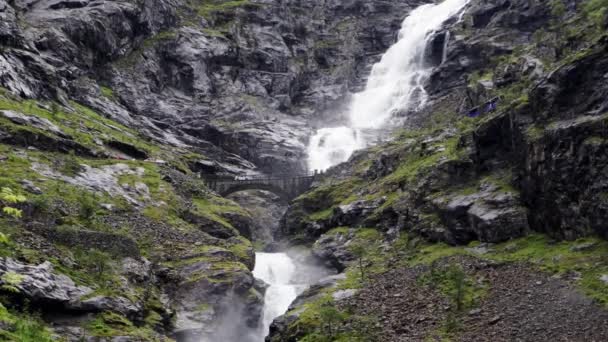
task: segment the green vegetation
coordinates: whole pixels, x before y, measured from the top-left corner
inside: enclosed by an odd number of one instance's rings
[[[585,16],[593,21],[597,25],[600,27],[606,23],[606,17],[608,14],[608,0],[587,0],[583,6],[583,12]]]
[[[58,141],[71,138],[75,143],[74,152],[54,151],[42,151],[0,144],[0,244],[0,256],[12,258],[28,264],[38,264],[48,261],[54,266],[54,273],[67,275],[78,285],[90,287],[93,291],[88,297],[97,296],[124,297],[135,303],[145,303],[142,321],[136,323],[114,313],[107,312],[93,316],[91,320],[83,323],[87,335],[100,337],[125,336],[148,341],[162,340],[154,330],[167,324],[164,305],[160,302],[158,290],[148,284],[130,283],[126,286],[120,263],[122,259],[109,250],[92,248],[86,244],[79,247],[67,246],[50,239],[40,248],[32,248],[30,234],[24,227],[24,222],[58,222],[48,227],[62,237],[76,236],[83,231],[95,231],[125,236],[136,242],[140,252],[154,262],[163,262],[162,258],[183,260],[163,265],[176,268],[199,261],[207,261],[211,264],[207,273],[192,275],[186,282],[204,278],[211,282],[231,282],[233,276],[247,270],[245,263],[251,263],[252,244],[243,237],[221,240],[212,239],[183,218],[188,210],[224,226],[231,227],[232,215],[249,215],[246,211],[233,202],[212,195],[200,180],[194,178],[187,165],[190,161],[205,158],[198,153],[172,149],[147,141],[136,132],[99,115],[92,110],[73,102],[68,109],[54,102],[25,101],[0,90],[0,109],[8,109],[47,120],[58,127],[65,135],[59,136],[51,131],[15,123],[0,116],[0,127],[7,132],[30,134],[34,137],[48,137]],[[45,323],[25,306],[22,312],[13,312],[13,303],[3,296],[0,300],[1,340],[22,341],[51,341],[51,334],[45,327]],[[90,168],[97,171],[120,162],[128,167],[113,169],[118,184],[129,190],[131,198],[127,199],[118,194],[77,185],[74,179]],[[113,152],[101,143],[105,141],[118,141],[132,145],[154,158],[168,160],[166,164],[145,161],[92,158],[84,150]],[[171,234],[196,233],[203,245],[192,247],[193,242],[164,241],[157,236],[154,229],[140,229],[123,218],[137,211],[151,219],[146,225],[157,225]],[[6,272],[2,277],[2,289],[4,293],[16,292],[23,276]],[[201,253],[212,248],[225,251],[221,256],[206,259],[188,258],[187,252]],[[165,175],[171,167],[183,171],[184,180],[174,184],[166,181]],[[22,183],[25,179],[41,190],[28,193],[27,198],[22,195],[31,190]],[[109,97],[115,96],[110,88],[101,87],[102,95]],[[26,201],[28,211],[21,212],[21,207]],[[143,205],[134,206],[131,197]],[[135,191],[137,187],[148,190]],[[205,245],[210,242],[218,246]],[[27,215],[23,221],[18,218]]]
[[[103,96],[109,99],[115,99],[115,95],[113,90],[111,88],[104,86],[100,86],[100,90]]]
[[[96,318],[87,324],[87,329],[93,336],[100,337],[104,337],[123,336],[127,335],[131,337],[143,339],[147,341],[162,341],[152,329],[144,327],[137,327],[130,321],[126,318],[116,313],[110,312],[104,312],[96,317]]]
[[[232,11],[240,7],[247,5],[259,5],[251,3],[249,0],[195,0],[195,4],[198,15],[203,17],[208,18],[215,12],[223,12]]]
[[[38,318],[29,314],[19,314],[11,312],[4,306],[0,302],[0,323],[3,327],[0,331],[0,340],[7,341],[32,342],[48,342],[55,341],[51,333]]]
[[[249,213],[232,201],[220,197],[212,196],[205,198],[195,198],[193,201],[195,206],[194,209],[195,213],[213,221],[217,222],[230,229],[236,229],[224,215],[231,213],[238,214],[244,216],[250,216]]]
[[[480,256],[468,251],[465,247],[455,247],[440,243],[434,244],[424,244],[411,251],[406,252],[405,265],[431,265],[437,260],[456,255],[466,255],[479,258],[508,262],[522,262],[529,263],[540,270],[554,274],[565,274],[569,272],[579,272],[581,276],[577,285],[585,294],[603,304],[608,306],[608,287],[601,281],[600,277],[608,272],[608,241],[597,238],[585,238],[570,242],[566,241],[558,242],[551,241],[549,237],[541,234],[535,234],[493,246],[488,254]],[[578,251],[572,246],[591,244],[591,248]]]
[[[12,189],[7,187],[0,188],[0,208],[2,209],[1,213],[9,217],[18,218],[22,217],[22,210],[13,207],[13,205],[25,202],[26,200],[25,196],[14,193]]]
[[[333,301],[331,295],[327,294],[312,302],[305,304],[304,310],[300,315],[297,321],[293,323],[292,330],[297,331],[305,331],[308,333],[297,341],[305,342],[372,342],[377,341],[379,330],[377,325],[377,321],[374,317],[355,315],[349,310],[337,307]],[[344,328],[348,323],[348,329]]]
[[[64,108],[53,102],[45,103],[32,100],[22,100],[13,96],[0,94],[0,109],[13,110],[27,115],[31,115],[48,120],[57,126],[77,143],[94,151],[101,147],[95,142],[95,137],[100,136],[104,137],[108,140],[120,141],[134,146],[153,155],[161,153],[159,148],[149,143],[135,131],[120,124],[101,116],[92,110],[75,102],[70,103],[72,109]],[[39,135],[52,137],[58,139],[52,132],[29,126],[18,125],[3,117],[0,117],[0,126],[13,133],[28,132]]]

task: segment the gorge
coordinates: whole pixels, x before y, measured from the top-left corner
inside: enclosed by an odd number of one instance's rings
[[[608,1],[597,0],[0,0],[0,341],[334,342],[421,341],[608,341],[608,136]]]

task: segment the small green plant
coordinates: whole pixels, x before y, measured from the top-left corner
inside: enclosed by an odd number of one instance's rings
[[[7,187],[5,187],[0,190],[0,207],[2,207],[2,213],[7,216],[14,218],[20,218],[22,215],[22,211],[19,209],[13,207],[12,205],[25,202],[26,198],[22,195],[14,193],[12,189]]]
[[[0,244],[8,244],[10,242],[8,237],[4,234],[0,232]]]
[[[78,214],[79,218],[82,220],[89,222],[93,219],[97,211],[98,204],[94,196],[84,192],[79,197],[80,201],[79,202],[80,206]]]
[[[78,159],[75,154],[73,150],[63,158],[60,171],[65,175],[73,177],[79,174],[83,169],[83,167]]]
[[[334,336],[336,332],[336,325],[337,325],[344,320],[346,315],[338,310],[330,300],[322,305],[319,311],[319,316],[321,320],[323,325],[322,327],[325,334],[330,337]]]

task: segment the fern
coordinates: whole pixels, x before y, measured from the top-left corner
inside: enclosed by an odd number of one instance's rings
[[[12,191],[12,189],[5,187],[3,187],[0,191],[0,201],[11,204],[22,203],[26,201],[26,200],[25,196],[16,194]]]
[[[0,244],[9,244],[9,240],[7,236],[4,234],[0,232]]]
[[[7,187],[3,187],[0,191],[0,206],[2,209],[2,213],[7,216],[15,218],[21,218],[22,214],[21,210],[7,205],[10,204],[15,204],[22,203],[26,201],[26,197],[22,195],[14,193],[12,189]]]
[[[22,210],[11,207],[4,207],[2,210],[2,211],[5,215],[10,216],[14,218],[21,218],[22,214]]]

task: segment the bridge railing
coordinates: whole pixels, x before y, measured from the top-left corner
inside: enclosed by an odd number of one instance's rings
[[[308,173],[304,174],[275,174],[255,176],[225,176],[211,175],[201,174],[201,178],[207,181],[220,182],[246,182],[279,181],[291,179],[306,178],[312,178],[321,174],[317,173]]]

